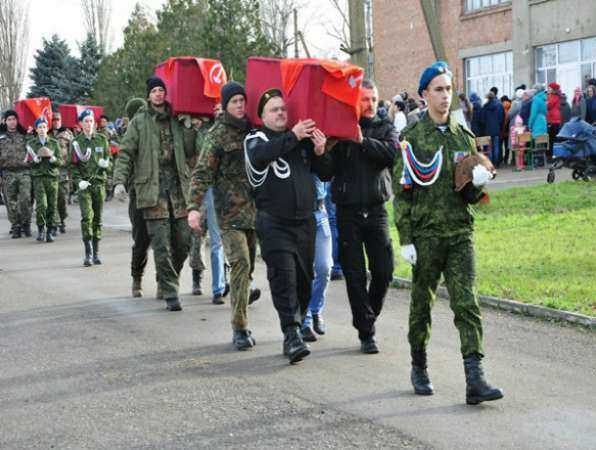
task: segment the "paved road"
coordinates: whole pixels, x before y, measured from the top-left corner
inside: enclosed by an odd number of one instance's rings
[[[434,311],[434,328],[430,351],[430,371],[437,393],[432,397],[414,397],[409,382],[409,352],[406,340],[408,292],[392,290],[379,323],[378,335],[382,353],[373,356],[359,354],[342,281],[332,283],[326,315],[330,333],[312,346],[314,354],[298,366],[289,366],[281,354],[282,340],[260,263],[257,268],[257,282],[264,290],[264,298],[250,308],[250,319],[258,347],[242,354],[231,349],[228,305],[213,306],[208,296],[190,297],[190,270],[183,272],[183,313],[170,313],[154,297],[153,271],[145,277],[146,298],[130,299],[129,259],[130,233],[108,228],[103,243],[104,266],[83,269],[77,209],[71,208],[70,230],[53,244],[39,244],[31,239],[9,240],[4,207],[0,214],[0,449],[53,448],[57,449],[314,448],[553,449],[596,449],[596,333],[484,309],[488,380],[504,388],[506,399],[474,407],[464,405],[464,377],[452,315],[444,301],[439,300]],[[106,222],[117,225],[126,214],[122,206],[113,202],[108,205]]]

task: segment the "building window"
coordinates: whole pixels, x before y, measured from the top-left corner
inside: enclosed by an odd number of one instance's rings
[[[570,98],[572,97],[576,86],[586,90],[588,80],[596,77],[596,37],[586,39],[564,42],[535,48],[536,82],[547,85],[553,82],[557,82],[561,86],[561,90]]]
[[[465,0],[465,12],[467,13],[489,8],[497,6],[501,4],[507,3],[511,3],[511,0]]]
[[[506,95],[511,97],[512,91],[513,76],[512,51],[470,58],[465,59],[466,90],[468,94],[474,92],[483,98],[493,86],[499,88],[499,96]]]

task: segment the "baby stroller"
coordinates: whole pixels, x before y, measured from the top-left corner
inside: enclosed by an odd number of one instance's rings
[[[581,179],[588,182],[592,176],[596,175],[596,127],[592,126],[578,117],[574,117],[562,127],[556,138],[557,142],[553,146],[553,162],[549,169],[546,182],[551,183],[555,181],[555,171],[564,167],[572,170],[572,177],[575,181]]]

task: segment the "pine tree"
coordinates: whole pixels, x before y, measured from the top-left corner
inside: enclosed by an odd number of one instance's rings
[[[95,37],[92,33],[88,33],[84,42],[79,46],[80,52],[80,58],[78,62],[78,91],[76,96],[79,103],[86,103],[93,93],[93,88],[97,79],[101,60],[101,53]]]
[[[66,42],[57,35],[53,35],[49,41],[44,38],[42,48],[37,50],[37,54],[34,57],[35,61],[35,65],[30,71],[30,76],[33,82],[27,97],[49,97],[53,102],[62,103],[70,101],[72,96],[70,90],[72,79],[76,72],[76,61],[70,54],[70,50]]]

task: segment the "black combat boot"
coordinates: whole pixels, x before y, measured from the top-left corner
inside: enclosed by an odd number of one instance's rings
[[[92,245],[91,241],[87,240],[83,241],[85,250],[84,266],[88,267],[92,265],[92,254],[93,252]]]
[[[102,264],[102,263],[99,257],[99,240],[97,239],[93,239],[92,243],[93,253],[93,264],[98,265]]]
[[[365,354],[375,354],[379,353],[379,349],[377,345],[376,340],[374,335],[368,335],[370,336],[360,337],[361,343],[361,352]]]
[[[136,298],[143,297],[142,282],[142,277],[140,276],[133,276],[132,292],[132,296]]]
[[[59,230],[61,234],[65,234],[66,232],[66,230],[65,223],[62,221],[59,226]]]
[[[55,233],[53,228],[52,227],[48,227],[46,233],[46,241],[47,243],[51,243],[54,242],[55,238],[54,240]]]
[[[192,282],[193,280],[192,289],[192,295],[201,295],[203,294],[201,285],[202,281],[202,271],[192,269]]]
[[[307,326],[302,328],[302,334],[304,343],[305,342],[316,342],[318,339],[313,330],[310,326]]]
[[[256,288],[254,289],[250,289],[249,298],[249,305],[252,304],[258,300],[260,299],[261,293],[260,289]]]
[[[38,224],[38,234],[36,240],[42,242],[45,240],[45,236],[44,227],[43,225],[39,226]]]
[[[173,298],[168,298],[166,299],[167,309],[170,311],[181,311],[182,309],[181,303],[177,297],[171,297]]]
[[[25,223],[22,228],[23,234],[24,232],[25,237],[30,237],[32,236],[31,225],[30,223]]]
[[[434,395],[434,390],[429,378],[427,371],[427,358],[426,351],[416,351],[412,350],[411,353],[412,360],[411,377],[411,382],[417,395]]]
[[[490,386],[485,379],[481,363],[481,357],[475,354],[464,358],[464,365],[466,380],[466,404],[475,405],[485,401],[497,400],[503,398],[503,392],[501,389]]]
[[[310,350],[307,344],[304,343],[298,326],[289,326],[284,332],[284,337],[283,352],[288,358],[291,364],[297,363],[310,354]]]
[[[256,345],[256,342],[252,335],[250,330],[234,330],[233,335],[233,343],[237,350],[244,351],[249,349]]]
[[[324,335],[326,332],[326,324],[323,318],[320,314],[314,314],[312,315],[313,323],[313,328],[316,333],[320,335]]]
[[[19,225],[15,225],[12,230],[12,239],[16,239],[21,238],[21,228]]]

